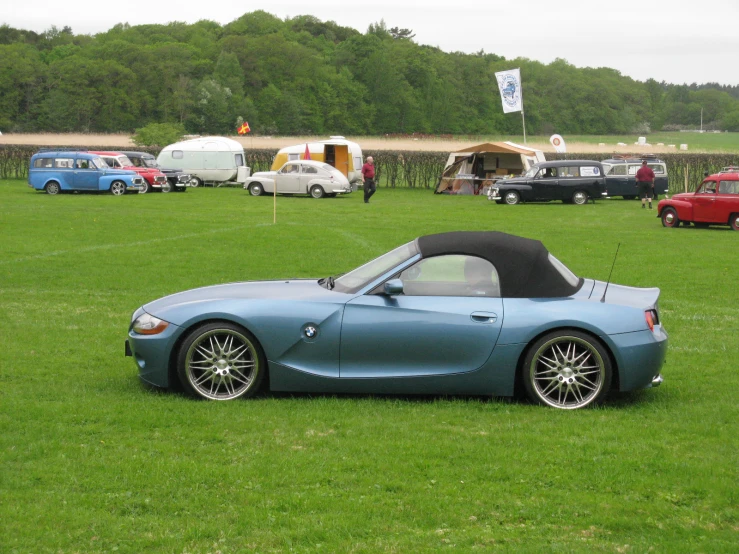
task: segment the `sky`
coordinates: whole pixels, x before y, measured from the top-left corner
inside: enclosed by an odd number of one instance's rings
[[[117,23],[142,24],[165,24],[172,21],[195,22],[203,18],[225,24],[248,12],[261,9],[281,18],[310,15],[365,32],[370,24],[384,20],[388,28],[399,27],[414,30],[416,43],[439,47],[443,51],[473,53],[481,50],[511,59],[522,57],[546,63],[561,58],[578,67],[609,67],[642,82],[650,78],[675,84],[715,82],[726,85],[739,85],[739,0],[704,0],[696,4],[671,0],[647,0],[631,3],[596,0],[528,0],[519,2],[487,0],[405,2],[396,0],[320,0],[316,2],[274,0],[270,1],[219,0],[214,3],[190,0],[168,1],[127,0],[121,3],[104,3],[88,0],[33,0],[24,2],[7,0],[0,9],[0,24],[41,33],[53,25],[71,27],[75,34],[93,34],[105,31]]]

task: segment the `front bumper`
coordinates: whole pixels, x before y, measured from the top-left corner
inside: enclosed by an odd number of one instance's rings
[[[143,179],[138,179],[132,180],[131,184],[126,184],[126,190],[129,191],[140,191],[145,190],[145,187]]]
[[[178,326],[171,324],[161,333],[157,335],[141,335],[129,330],[128,338],[125,342],[125,356],[132,357],[137,365],[140,379],[151,385],[166,388],[170,386],[169,377],[169,356],[182,330]]]

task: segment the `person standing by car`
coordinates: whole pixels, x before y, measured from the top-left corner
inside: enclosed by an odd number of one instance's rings
[[[363,177],[364,189],[364,202],[369,204],[369,199],[376,192],[376,187],[374,179],[375,177],[375,170],[373,157],[369,156],[362,168],[361,172]]]
[[[654,188],[655,175],[652,169],[648,167],[647,160],[643,160],[641,168],[636,172],[636,180],[641,201],[642,208],[645,208],[645,201],[648,196],[649,202],[649,209],[652,209],[652,203]]]

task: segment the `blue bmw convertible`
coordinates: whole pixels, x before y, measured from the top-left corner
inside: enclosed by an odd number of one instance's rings
[[[512,396],[520,387],[534,402],[562,409],[576,409],[602,402],[610,390],[627,391],[657,386],[663,381],[660,371],[666,355],[667,335],[660,322],[657,288],[636,288],[577,277],[538,241],[497,232],[452,232],[419,237],[339,277],[234,283],[194,289],[158,299],[137,309],[133,314],[124,351],[135,360],[142,380],[157,387],[182,386],[190,395],[213,400],[229,400],[253,395],[265,384],[271,391]]]

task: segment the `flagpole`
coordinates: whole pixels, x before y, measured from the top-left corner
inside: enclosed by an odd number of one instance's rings
[[[524,145],[527,145],[526,136],[525,119],[524,114],[524,110],[523,95],[522,78],[520,81],[521,109],[522,117],[523,135]]]
[[[276,179],[273,185],[273,224],[276,224]]]

